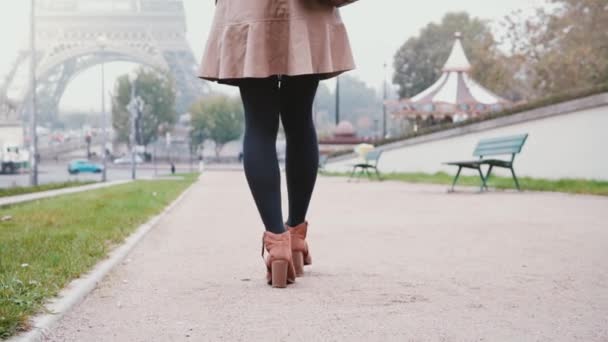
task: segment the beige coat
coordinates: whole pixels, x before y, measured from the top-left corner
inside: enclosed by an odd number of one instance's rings
[[[330,78],[355,67],[346,29],[341,19],[339,11],[324,0],[218,0],[214,19],[199,72],[201,78],[223,82],[241,78],[262,78],[274,75],[289,75],[320,74],[322,78]]]

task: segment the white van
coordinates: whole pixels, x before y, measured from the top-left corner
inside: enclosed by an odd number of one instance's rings
[[[0,143],[0,172],[4,174],[5,173],[12,174],[17,173],[20,169],[26,168],[29,160],[29,151],[27,151],[23,148],[15,144],[5,143]]]

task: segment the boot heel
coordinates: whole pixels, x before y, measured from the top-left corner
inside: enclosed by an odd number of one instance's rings
[[[303,276],[304,272],[304,259],[303,252],[299,252],[295,251],[292,254],[293,261],[295,269],[296,276],[301,277],[299,276]]]
[[[288,272],[288,261],[284,260],[278,260],[271,263],[272,287],[279,288],[285,288],[287,284]]]

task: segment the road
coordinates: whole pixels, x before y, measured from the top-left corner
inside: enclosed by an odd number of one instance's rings
[[[60,161],[59,163],[51,162],[42,163],[39,167],[39,183],[44,184],[69,181],[71,180],[90,181],[101,181],[101,174],[88,174],[70,175],[67,171],[67,161]],[[5,188],[15,186],[25,186],[29,185],[29,174],[9,175],[4,175],[0,174],[0,188]],[[129,166],[120,166],[109,165],[107,172],[108,180],[122,180],[131,178],[131,171]],[[138,177],[153,177],[155,174],[152,164],[146,164],[139,167],[137,173]],[[170,168],[168,164],[158,164],[158,175],[170,174]],[[177,165],[176,172],[189,172],[191,167],[187,164],[182,165]],[[195,171],[197,165],[193,165]]]

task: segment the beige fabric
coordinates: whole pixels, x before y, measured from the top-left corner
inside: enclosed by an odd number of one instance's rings
[[[199,77],[211,80],[227,81],[242,78],[261,78],[276,75],[287,75],[320,74],[322,79],[332,77],[355,67],[346,30],[340,16],[339,10],[323,0],[218,0],[214,20],[199,72]]]

